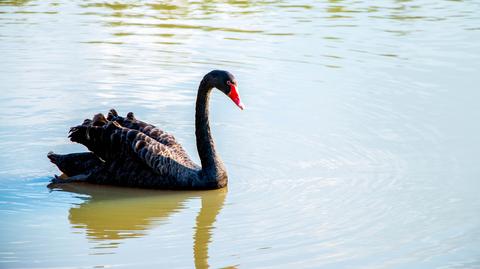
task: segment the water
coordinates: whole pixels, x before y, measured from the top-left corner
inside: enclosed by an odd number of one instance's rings
[[[480,268],[480,165],[479,90],[480,80],[480,4],[476,1],[307,1],[132,1],[0,0],[0,206],[0,268],[291,268]],[[62,153],[83,151],[84,147],[67,142],[67,129],[98,112],[114,107],[122,114],[133,110],[140,119],[153,123],[174,134],[197,162],[194,140],[194,102],[198,82],[205,73],[218,67],[235,73],[246,110],[241,112],[228,98],[215,91],[211,106],[213,136],[230,175],[229,189],[203,192],[167,192],[84,185],[69,186],[51,191],[46,186],[51,176],[58,172],[45,156],[51,150]]]

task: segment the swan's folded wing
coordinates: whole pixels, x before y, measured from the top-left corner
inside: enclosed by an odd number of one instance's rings
[[[69,136],[73,142],[77,142],[84,145],[98,156],[107,162],[119,159],[131,159],[143,163],[155,173],[166,179],[178,178],[180,174],[189,179],[189,173],[195,173],[196,171],[182,164],[180,158],[165,145],[151,138],[145,134],[139,131],[120,126],[118,123],[111,121],[102,126],[86,125],[80,125],[72,128]]]
[[[143,133],[161,143],[167,146],[171,146],[177,144],[174,136],[158,128],[154,125],[138,120],[134,116],[133,112],[129,112],[126,117],[119,116],[117,112],[113,108],[109,112],[107,117],[108,121],[114,121],[118,122],[122,126],[131,129],[137,130]]]
[[[181,145],[181,144],[177,142],[174,136],[158,128],[154,125],[138,120],[134,116],[133,112],[129,112],[126,117],[119,116],[117,112],[113,108],[109,112],[107,117],[108,121],[116,121],[122,126],[130,129],[137,130],[151,138],[168,147],[177,157],[181,158],[181,163],[189,167],[194,168],[199,168],[196,164],[192,162],[187,153]]]

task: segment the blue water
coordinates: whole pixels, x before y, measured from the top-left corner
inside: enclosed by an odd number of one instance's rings
[[[480,165],[479,91],[480,79],[480,3],[473,1],[293,1],[129,1],[0,0],[0,268],[411,268],[480,268]],[[175,135],[197,162],[193,120],[196,89],[203,75],[213,69],[227,69],[237,77],[240,93],[247,109],[242,112],[222,94],[215,91],[211,105],[212,130],[218,149],[227,167],[230,179],[228,190],[201,192],[158,192],[80,184],[52,190],[46,187],[52,175],[60,173],[45,157],[49,150],[61,153],[85,151],[83,147],[67,141],[68,128],[114,106],[122,115],[133,110],[139,119],[150,122]]]

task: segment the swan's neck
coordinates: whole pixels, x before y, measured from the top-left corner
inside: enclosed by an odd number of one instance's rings
[[[214,142],[211,134],[209,122],[209,101],[212,87],[208,85],[203,79],[200,84],[197,96],[196,105],[195,125],[196,135],[196,140],[197,148],[202,165],[201,176],[203,181],[211,183],[215,183],[222,186],[226,185],[227,177],[226,170],[222,161],[216,152]]]

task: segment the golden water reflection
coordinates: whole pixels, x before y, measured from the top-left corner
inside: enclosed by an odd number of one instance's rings
[[[94,244],[94,249],[112,249],[116,248],[127,239],[141,237],[147,235],[148,231],[166,222],[171,215],[182,210],[191,199],[201,199],[201,208],[197,216],[193,244],[194,261],[196,268],[208,268],[208,247],[211,240],[213,225],[224,204],[227,193],[227,189],[194,192],[188,191],[165,191],[145,190],[86,184],[67,184],[62,186],[55,186],[59,190],[79,194],[79,198],[84,199],[83,203],[71,207],[69,211],[69,220],[73,228],[84,230],[88,239]]]

